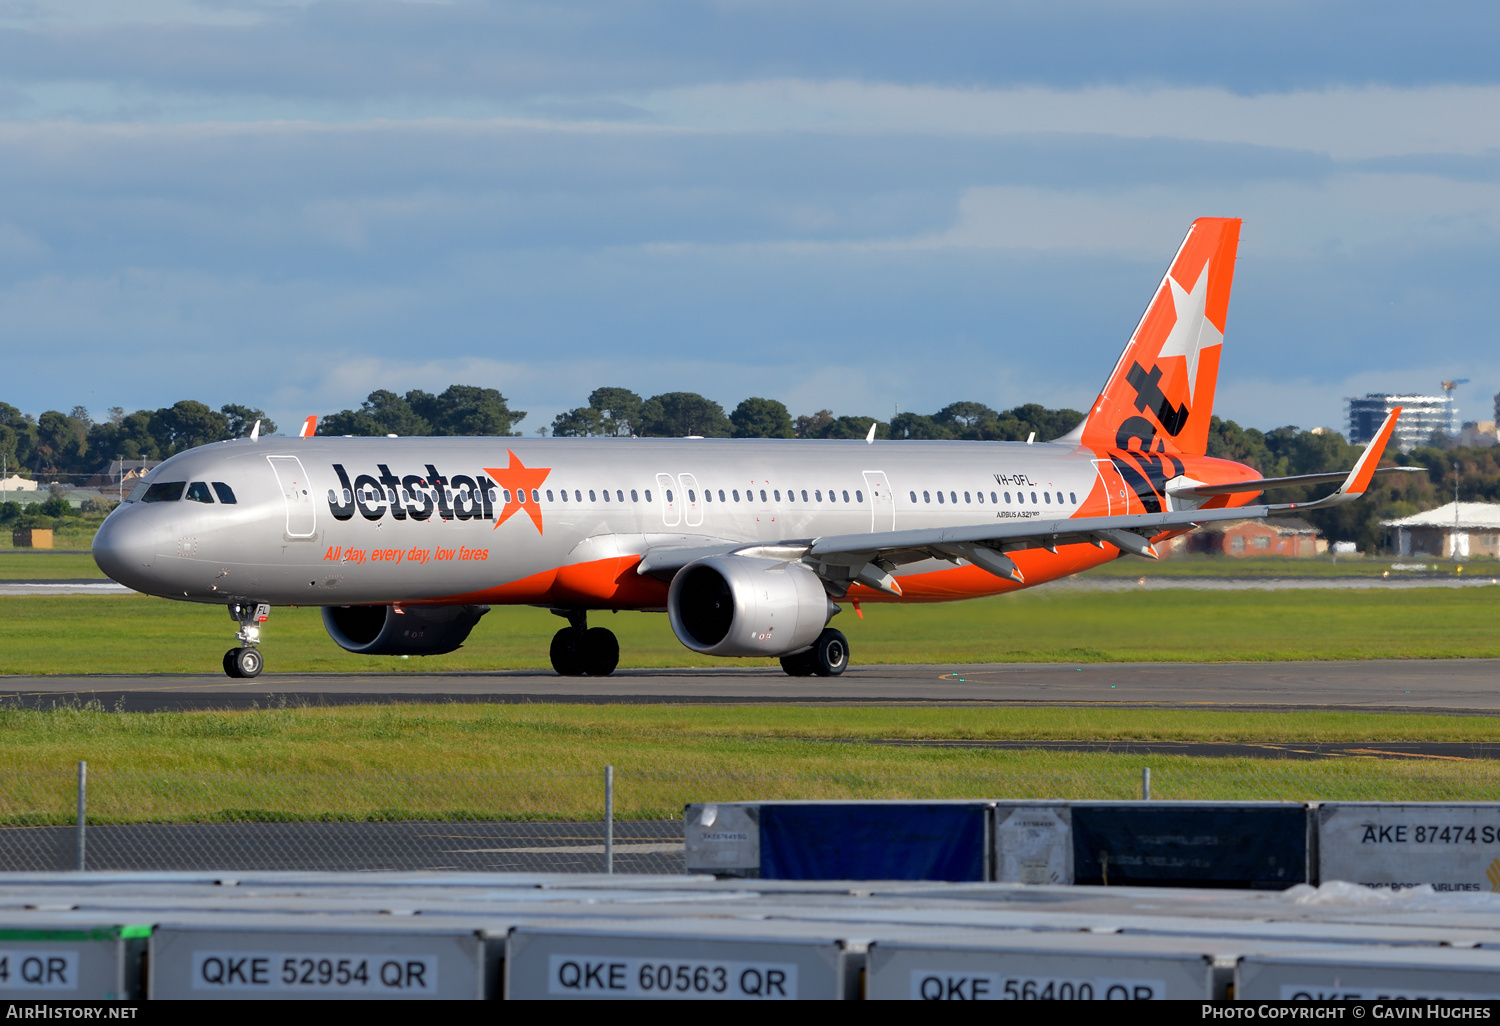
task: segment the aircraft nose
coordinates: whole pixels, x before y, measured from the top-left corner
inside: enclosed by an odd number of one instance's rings
[[[143,591],[148,590],[145,586],[155,554],[155,532],[147,518],[138,515],[138,511],[127,507],[108,517],[95,535],[92,545],[92,552],[97,565],[110,578],[129,587]]]

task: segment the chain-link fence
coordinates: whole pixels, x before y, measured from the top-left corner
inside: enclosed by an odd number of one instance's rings
[[[1090,755],[1021,757],[1011,753],[982,765],[959,768],[945,762],[884,772],[866,765],[842,773],[825,765],[803,768],[770,762],[762,771],[729,773],[620,767],[613,775],[612,815],[607,821],[604,767],[529,773],[303,773],[92,769],[87,778],[85,831],[78,831],[80,776],[71,768],[48,772],[0,772],[0,871],[55,871],[85,867],[97,870],[411,870],[597,872],[605,870],[607,837],[615,873],[677,873],[685,871],[682,810],[687,803],[811,799],[1140,799],[1143,767],[1152,766],[1151,797],[1157,800],[1277,800],[1468,801],[1500,799],[1500,761],[1342,758],[1317,761]]]

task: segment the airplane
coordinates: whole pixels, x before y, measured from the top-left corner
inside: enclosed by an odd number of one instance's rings
[[[1393,410],[1350,473],[1264,479],[1253,468],[1205,455],[1241,222],[1230,217],[1195,220],[1097,399],[1074,431],[1046,443],[887,440],[799,440],[317,436],[310,417],[297,439],[251,437],[193,448],[162,462],[105,521],[93,542],[93,557],[107,576],[139,592],[183,601],[225,604],[238,628],[222,667],[231,678],[254,678],[263,668],[264,625],[273,606],[318,606],[331,639],[347,651],[370,655],[436,655],[455,651],[493,604],[546,607],[569,622],[551,640],[550,663],[561,676],[608,676],[620,660],[615,634],[586,622],[590,611],[664,611],[680,643],[698,653],[728,657],[775,657],[789,676],[838,675],[849,665],[849,641],[829,623],[845,604],[952,601],[1030,588],[1129,555],[1156,559],[1156,544],[1206,523],[1314,509],[1354,501],[1376,475],[1419,468],[1377,468],[1401,410]],[[1334,493],[1312,503],[1252,504],[1265,490],[1341,479]]]

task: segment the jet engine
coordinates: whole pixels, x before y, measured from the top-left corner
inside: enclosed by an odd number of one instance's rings
[[[801,563],[747,556],[719,555],[699,559],[682,568],[672,580],[667,606],[670,623],[679,641],[691,650],[715,656],[781,656],[811,647],[839,607],[830,600],[815,572]]]
[[[348,651],[368,655],[437,655],[454,651],[462,645],[477,622],[490,608],[482,605],[420,606],[397,607],[386,605],[323,606],[322,615],[327,632],[338,645]]]

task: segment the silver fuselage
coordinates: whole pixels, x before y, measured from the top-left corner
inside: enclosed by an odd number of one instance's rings
[[[1090,512],[1124,512],[1126,501],[1090,449],[1060,444],[687,439],[317,438],[222,442],[177,454],[154,471],[149,482],[224,483],[237,502],[128,501],[109,516],[93,543],[96,560],[109,577],[143,593],[204,603],[244,599],[280,605],[337,605],[409,602],[518,602],[604,608],[660,608],[659,593],[627,580],[636,559],[652,547],[727,542],[769,544],[834,535],[1072,516],[1088,503]],[[1015,587],[987,576],[983,589],[913,593],[914,599],[956,598]],[[899,576],[943,575],[953,563],[932,560],[904,567]],[[1096,551],[1057,565],[1063,573],[1112,558],[1115,552]],[[580,567],[618,571],[624,584],[595,583]],[[525,482],[524,503],[516,503],[517,482]],[[1027,573],[1028,585],[1050,578]]]

